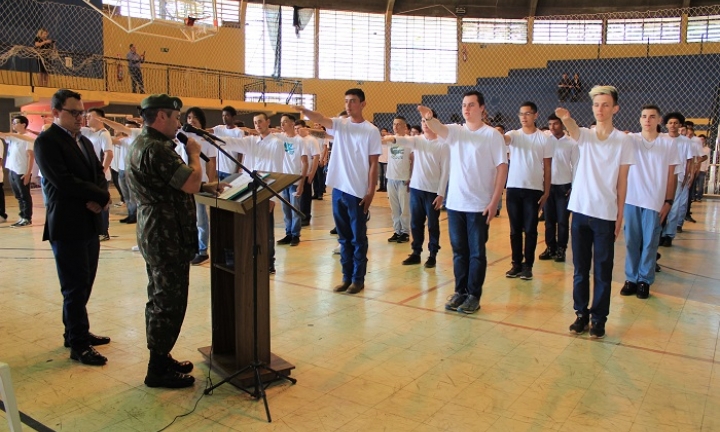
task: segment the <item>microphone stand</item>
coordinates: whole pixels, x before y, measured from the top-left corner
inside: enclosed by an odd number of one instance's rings
[[[253,310],[253,362],[231,374],[218,383],[204,390],[204,394],[208,395],[216,388],[234,379],[245,372],[252,371],[255,381],[252,390],[240,387],[239,388],[254,398],[263,400],[268,423],[272,421],[265,390],[272,382],[283,379],[295,384],[297,380],[274,370],[259,359],[258,312],[258,258],[260,247],[257,240],[257,190],[261,186],[268,190],[294,211],[304,217],[303,213],[296,208],[287,200],[270,187],[263,179],[259,177],[256,170],[250,170],[227,152],[210,137],[203,136],[203,138],[225,155],[244,171],[250,175],[253,180],[249,186],[252,190],[253,240],[252,258],[253,262],[252,288]],[[272,373],[273,377],[264,384],[260,374],[260,369]]]

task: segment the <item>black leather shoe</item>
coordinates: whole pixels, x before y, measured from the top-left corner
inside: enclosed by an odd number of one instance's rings
[[[85,349],[81,351],[82,350],[71,349],[70,357],[71,359],[79,361],[84,364],[88,365],[101,366],[107,364],[107,358],[96,351],[94,347],[90,346]]]
[[[364,283],[352,283],[348,288],[346,292],[349,294],[354,294],[358,293],[364,289]]]
[[[351,284],[351,282],[344,281],[342,284],[337,285],[333,288],[333,292],[343,292],[347,291]]]
[[[619,293],[623,296],[628,296],[636,294],[638,291],[638,284],[635,283],[630,281],[625,281],[625,283],[623,287]]]
[[[642,282],[638,283],[638,284],[636,297],[640,299],[647,299],[649,296],[649,289],[650,285],[645,282]]]
[[[192,362],[188,361],[179,361],[175,359],[170,355],[168,355],[170,361],[169,368],[173,371],[183,374],[189,374],[193,370],[194,366]]]
[[[424,265],[425,268],[435,268],[436,264],[436,257],[430,255]]]
[[[110,337],[102,336],[98,336],[91,333],[89,333],[89,342],[91,346],[97,346],[109,344],[111,341]],[[64,342],[64,347],[68,348],[71,346],[66,338]]]
[[[419,264],[421,263],[421,259],[420,255],[414,254],[410,254],[406,259],[402,261],[402,265],[410,265]]]
[[[196,380],[193,376],[177,372],[169,368],[162,373],[158,373],[155,371],[149,369],[144,381],[146,386],[154,388],[160,387],[167,388],[184,388],[192,386]]]

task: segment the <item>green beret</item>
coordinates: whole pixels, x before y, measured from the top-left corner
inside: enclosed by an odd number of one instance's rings
[[[154,94],[149,96],[142,100],[141,105],[141,110],[150,109],[168,109],[175,110],[179,111],[182,107],[182,102],[179,98],[170,96],[166,94]]]

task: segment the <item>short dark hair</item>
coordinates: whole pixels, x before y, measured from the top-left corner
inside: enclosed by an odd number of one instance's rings
[[[222,108],[222,112],[227,112],[232,115],[231,116],[235,117],[237,115],[237,111],[234,107],[230,106],[226,106]]]
[[[382,131],[384,130],[385,132],[389,132],[387,128],[384,127],[379,130]]]
[[[533,112],[533,113],[537,113],[538,111],[537,105],[533,102],[529,101],[526,101],[522,103],[520,107],[530,107]]]
[[[238,120],[236,120],[233,122],[236,127],[245,127],[245,125],[244,121]]]
[[[253,117],[260,116],[262,116],[266,119],[264,120],[269,120],[269,119],[268,115],[264,112],[257,112],[253,114]]]
[[[409,126],[408,122],[407,122],[406,118],[400,115],[396,115],[393,119],[394,120],[401,120],[407,125],[405,126]]]
[[[301,119],[299,120],[295,120],[294,123],[295,126],[307,127],[307,125],[305,121]]]
[[[99,108],[91,108],[87,110],[88,113],[93,112],[97,113],[99,116],[104,118],[105,116],[105,111]]]
[[[671,112],[666,114],[663,118],[663,124],[667,124],[668,123],[670,119],[677,119],[681,124],[685,124],[685,119],[684,115],[679,112]]]
[[[365,100],[365,94],[363,90],[358,88],[351,88],[345,92],[345,96],[351,95],[353,96],[357,96],[360,102],[364,102]]]
[[[66,89],[59,89],[52,97],[51,103],[51,107],[54,109],[61,110],[66,103],[67,99],[72,98],[79,100],[81,100],[81,96],[79,93]]]
[[[685,127],[688,128],[693,128],[693,130],[695,126],[694,122],[690,121],[691,120],[686,120],[685,123]]]
[[[705,134],[698,134],[697,137],[700,138],[705,138],[705,139],[707,138]]]
[[[412,125],[410,129],[413,129],[419,132],[420,133],[422,133],[422,127],[418,125],[414,125],[413,127]]]
[[[463,98],[470,96],[476,96],[479,104],[481,106],[485,105],[484,97],[482,93],[476,90],[470,90],[472,91],[468,91],[463,94]]]
[[[197,118],[201,125],[201,128],[204,129],[206,128],[206,117],[204,112],[201,108],[197,107],[190,107],[185,114],[185,120],[187,123],[187,116],[192,113],[195,118]]]
[[[141,127],[141,125],[135,121],[133,120],[127,120],[123,123],[126,125],[131,125],[137,127]]]
[[[662,113],[660,109],[657,105],[653,104],[646,104],[641,107],[641,112],[645,110],[654,110],[659,114],[657,115],[662,115]]]
[[[27,117],[21,115],[17,115],[12,118],[14,120],[16,120],[22,124],[23,124],[26,126],[30,125],[29,124],[29,121]]]
[[[287,117],[289,119],[293,122],[295,122],[297,119],[294,115],[290,114],[282,114],[281,118],[282,117]]]
[[[493,126],[496,128],[500,128],[504,131],[506,131],[506,129],[504,125],[500,124]]]
[[[341,111],[338,115],[339,116],[346,116],[348,115],[346,111],[345,110]]]
[[[562,120],[554,113],[553,113],[549,115],[547,119],[548,121],[552,121],[556,120],[561,122],[562,124]]]

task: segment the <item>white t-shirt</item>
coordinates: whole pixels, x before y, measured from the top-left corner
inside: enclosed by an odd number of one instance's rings
[[[445,141],[449,147],[450,155],[450,163],[449,186],[446,203],[448,209],[456,211],[480,213],[484,211],[490,203],[494,191],[498,165],[507,163],[507,149],[501,134],[495,128],[485,125],[474,132],[469,130],[466,125],[447,124],[449,133]]]
[[[544,159],[553,157],[554,149],[552,144],[539,129],[529,135],[520,130],[514,130],[505,133],[511,140],[509,146],[511,163],[509,169],[506,188],[518,188],[544,191]]]
[[[302,155],[310,158],[307,141],[304,138],[297,134],[292,137],[288,137],[285,133],[274,134],[283,141],[284,155],[282,172],[288,174],[293,174],[298,175],[302,174]]]
[[[279,138],[274,134],[269,134],[264,138],[258,135],[248,136],[241,138],[236,138],[228,137],[226,147],[229,151],[233,151],[244,154],[244,165],[251,170],[256,170],[260,172],[269,172],[282,173],[285,153],[283,140]]]
[[[0,183],[4,183],[4,168],[2,163],[0,163]],[[4,141],[0,139],[0,158],[4,158]]]
[[[682,182],[685,176],[687,160],[695,158],[695,151],[691,141],[687,137],[680,135],[677,137],[671,137],[667,134],[661,134],[672,140],[678,153],[680,161],[675,171],[678,176],[678,181]]]
[[[7,153],[5,165],[7,169],[21,175],[25,175],[28,168],[28,151],[34,151],[34,142],[29,142],[12,137],[3,138],[7,145]],[[24,135],[33,138],[36,136],[25,131]]]
[[[694,136],[690,138],[693,148],[695,155],[693,156],[700,157],[703,155],[702,150],[703,146],[702,142],[700,138],[696,136]]]
[[[113,150],[112,140],[109,132],[105,128],[95,131],[88,127],[81,127],[81,134],[89,139],[93,146],[94,152],[102,164],[104,157],[104,152]]]
[[[570,137],[566,135],[558,139],[550,133],[547,133],[548,141],[554,144],[554,149],[551,173],[551,185],[563,185],[571,183],[573,180],[575,169],[579,156],[577,142]]]
[[[304,139],[306,144],[307,149],[309,158],[310,165],[313,157],[321,155],[321,145],[318,139],[311,135],[307,135]],[[326,140],[321,140],[324,142]],[[326,143],[322,145],[327,145]]]
[[[211,161],[207,162],[200,158],[200,162],[202,173],[202,182],[208,182],[209,178],[207,174],[207,163],[216,163],[211,159],[217,157],[217,149],[197,134],[189,132],[185,132],[188,138],[192,138],[200,144],[201,149],[201,153],[205,154]],[[180,155],[183,161],[187,164],[190,162],[184,145],[180,144],[175,147],[176,152]]]
[[[381,153],[379,157],[379,163],[388,163],[389,150],[389,146],[383,144]]]
[[[350,118],[332,118],[332,128],[326,132],[334,137],[332,153],[329,164],[326,182],[328,186],[362,199],[368,191],[369,185],[369,157],[373,155],[380,155],[382,150],[381,137],[378,128],[368,121],[354,124]]]
[[[629,135],[635,150],[636,163],[630,167],[628,175],[628,182],[626,200],[627,204],[660,212],[665,201],[667,184],[668,166],[674,166],[680,163],[679,155],[671,139],[666,136],[660,135],[654,141],[649,142],[639,133],[634,133]]]
[[[709,168],[710,160],[710,152],[711,152],[709,147],[703,147],[702,150],[702,156],[707,156],[706,160],[702,162],[701,161],[700,171],[705,172],[707,172]]]
[[[428,140],[424,135],[414,136],[396,137],[397,145],[413,151],[414,159],[410,188],[433,193],[445,197],[448,182],[450,155],[449,148],[445,142],[440,138],[432,140]]]
[[[621,165],[633,165],[635,161],[634,147],[628,136],[616,129],[603,142],[597,138],[596,129],[580,128],[580,136],[578,140],[579,156],[578,165],[568,206],[568,210],[588,216],[609,221],[616,221],[618,212],[617,191],[618,178]]]
[[[242,138],[246,135],[243,130],[237,127],[230,129],[225,125],[219,125],[214,127],[213,128],[213,134],[224,140],[224,137]],[[218,152],[218,157],[217,161],[218,165],[217,170],[226,173],[233,173],[237,172],[237,164],[220,152]],[[225,148],[222,149],[227,152],[237,159],[238,159],[238,153],[229,151]],[[221,146],[223,144],[218,142]]]
[[[126,162],[125,160],[128,153],[128,149],[133,142],[142,132],[142,128],[131,128],[129,136],[125,137],[119,141],[118,145],[115,145],[115,156],[113,162],[117,161],[117,171],[124,171],[126,166]]]
[[[410,179],[411,170],[410,169],[410,155],[412,151],[396,144],[386,144],[382,146],[388,148],[388,164],[386,174],[386,178],[389,180],[397,180],[406,181]]]

